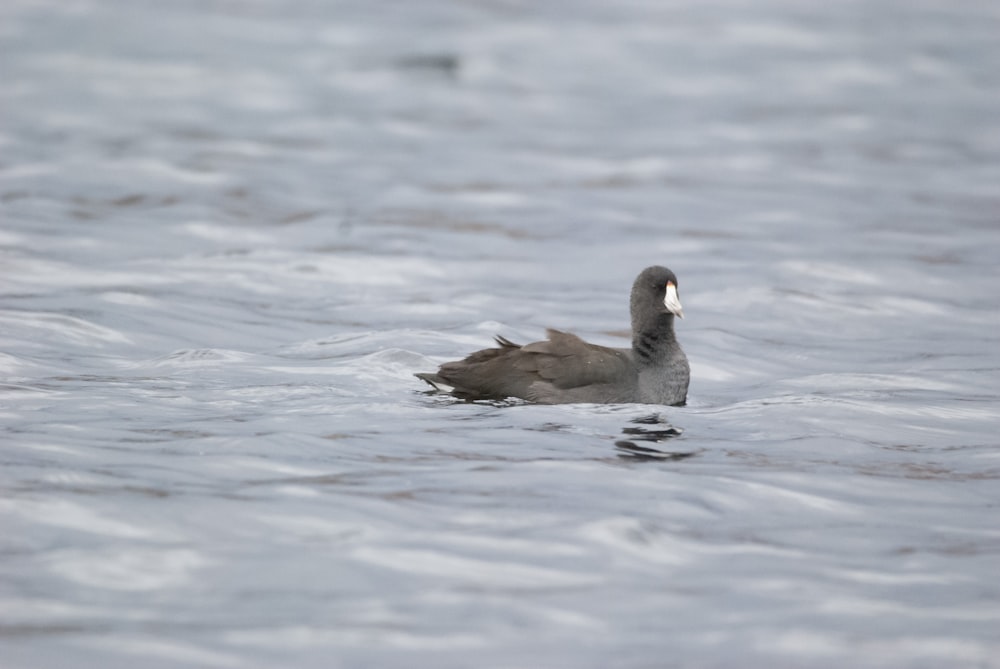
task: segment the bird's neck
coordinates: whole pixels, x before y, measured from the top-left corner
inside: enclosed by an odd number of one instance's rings
[[[650,362],[656,362],[665,359],[676,345],[676,341],[674,329],[674,315],[667,313],[659,313],[651,318],[638,322],[633,322],[632,349],[638,358]]]

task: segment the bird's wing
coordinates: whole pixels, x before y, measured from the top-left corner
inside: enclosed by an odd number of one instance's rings
[[[625,351],[591,344],[570,333],[549,329],[547,333],[548,339],[523,346],[518,353],[514,366],[521,371],[534,374],[556,388],[565,390],[585,386],[621,382],[635,372]]]

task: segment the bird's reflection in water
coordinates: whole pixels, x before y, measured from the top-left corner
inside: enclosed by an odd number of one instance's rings
[[[640,425],[640,427],[627,426],[622,431],[629,439],[616,440],[615,445],[619,457],[627,459],[644,460],[682,460],[693,456],[696,452],[684,451],[669,451],[647,445],[640,445],[636,442],[654,443],[658,444],[680,436],[684,431],[671,425],[659,414],[653,414],[633,419],[631,423]]]

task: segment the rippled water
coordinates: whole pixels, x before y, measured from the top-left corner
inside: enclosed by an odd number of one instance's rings
[[[729,667],[997,667],[1000,654],[1000,391],[1000,40],[1000,11],[994,2],[527,2],[172,2],[7,0],[0,9],[0,350],[3,463],[0,469],[0,663],[4,667]],[[494,332],[525,342],[552,325],[613,346],[626,342],[628,288],[636,272],[656,262],[678,273],[686,317],[678,326],[693,375],[688,407],[468,404],[430,393],[411,374],[488,345]]]

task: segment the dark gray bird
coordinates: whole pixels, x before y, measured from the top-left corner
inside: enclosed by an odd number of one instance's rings
[[[690,374],[688,361],[675,337],[674,319],[683,315],[677,291],[678,281],[673,272],[663,266],[652,266],[642,271],[633,284],[630,301],[632,329],[631,348],[611,348],[588,343],[573,334],[549,329],[546,340],[523,345],[516,344],[501,336],[494,338],[500,347],[476,351],[463,360],[443,364],[436,373],[419,373],[415,375],[438,389],[449,391],[457,397],[469,400],[519,398],[545,404],[572,403],[635,403],[682,405],[686,400]]]

